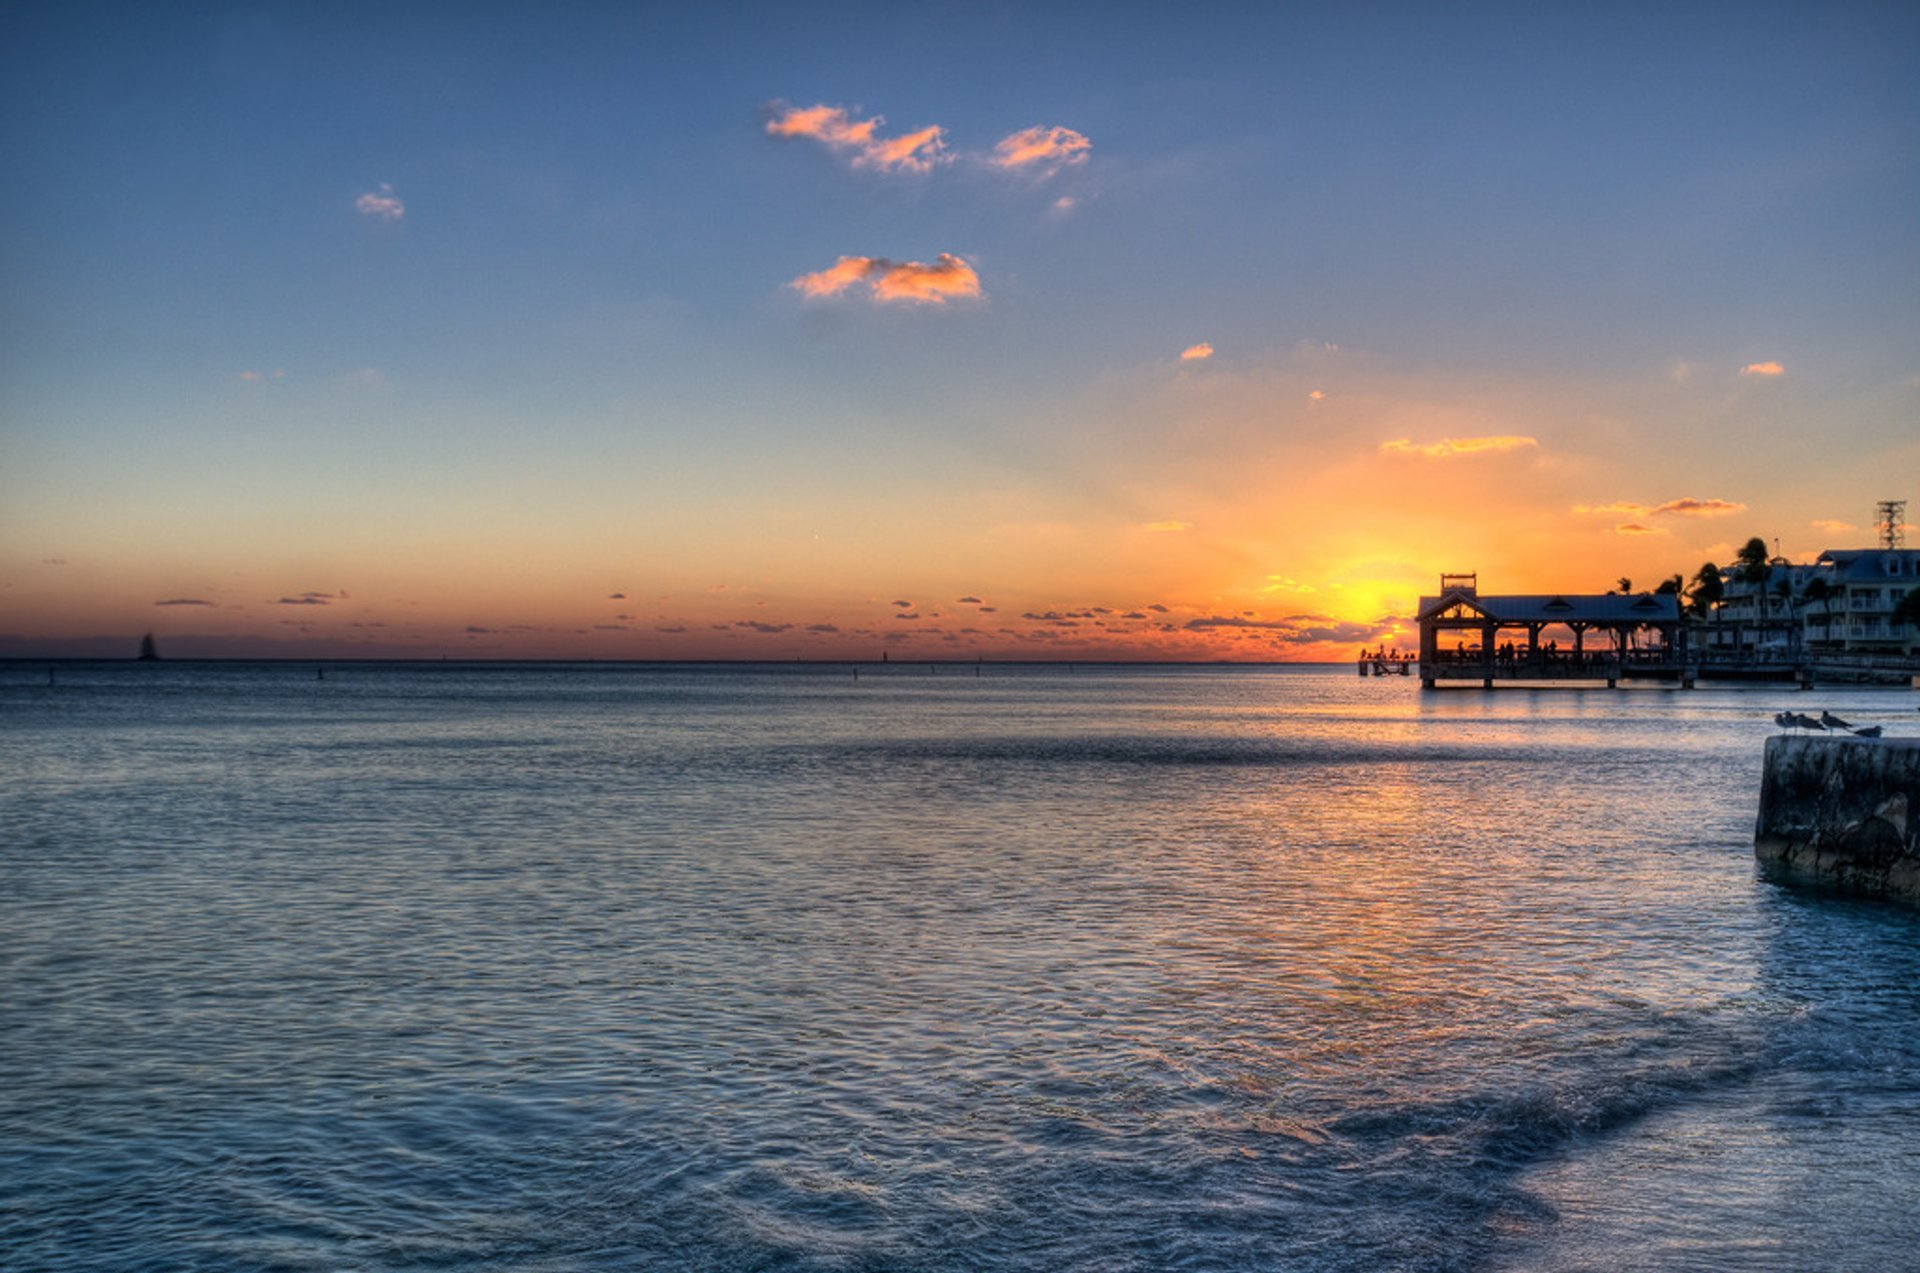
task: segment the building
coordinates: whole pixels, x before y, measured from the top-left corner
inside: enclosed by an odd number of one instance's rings
[[[1812,563],[1796,564],[1777,558],[1768,564],[1763,577],[1750,579],[1740,566],[1723,567],[1724,593],[1721,601],[1691,624],[1691,647],[1706,663],[1788,663],[1806,656],[1858,653],[1910,654],[1920,650],[1920,630],[1911,624],[1893,624],[1891,616],[1903,597],[1920,586],[1920,549],[1880,547],[1823,551]]]
[[[1802,638],[1810,651],[1830,651],[1910,654],[1920,650],[1920,629],[1911,622],[1895,624],[1891,615],[1908,593],[1920,588],[1920,550],[1894,547],[1823,551],[1816,560],[1812,578],[1822,586],[1801,592]]]

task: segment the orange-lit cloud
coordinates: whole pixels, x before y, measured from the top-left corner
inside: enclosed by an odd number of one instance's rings
[[[885,138],[878,135],[879,126],[885,122],[882,116],[855,121],[845,109],[821,104],[801,109],[780,104],[766,126],[767,134],[777,137],[800,137],[814,139],[834,150],[851,153],[853,167],[871,167],[886,171],[925,172],[945,160],[944,128],[932,125],[897,137]]]
[[[1723,516],[1745,511],[1747,506],[1743,503],[1719,499],[1679,498],[1653,507],[1650,511],[1656,515],[1669,515],[1703,517]]]
[[[245,382],[258,382],[270,379],[283,379],[286,373],[279,369],[269,372],[248,369],[235,374],[236,379]]]
[[[1785,372],[1784,366],[1776,361],[1765,361],[1746,365],[1742,370],[1742,375],[1766,378],[1773,378],[1783,376]]]
[[[1577,514],[1625,516],[1639,518],[1655,516],[1708,517],[1725,516],[1745,511],[1747,507],[1744,503],[1715,498],[1706,499],[1683,497],[1655,505],[1649,505],[1628,501],[1620,501],[1599,505],[1574,505],[1572,511]]]
[[[1211,358],[1215,351],[1209,342],[1200,342],[1183,350],[1180,356],[1182,361],[1198,361]]]
[[[377,191],[362,193],[355,201],[354,206],[360,213],[380,219],[397,221],[404,218],[405,206],[390,184],[382,183]]]
[[[1850,523],[1836,519],[1817,519],[1808,523],[1811,528],[1830,534],[1840,534],[1857,532],[1858,527]]]
[[[1035,172],[1049,175],[1064,166],[1085,162],[1092,143],[1082,134],[1070,128],[1036,126],[1011,134],[996,144],[991,162],[1005,170]]]
[[[788,284],[807,297],[817,299],[834,297],[864,285],[875,302],[897,301],[920,304],[941,304],[952,300],[982,297],[983,293],[976,271],[964,259],[949,253],[940,253],[934,263],[896,262],[883,258],[843,255],[833,266],[819,272],[803,275]]]
[[[1321,390],[1316,389],[1309,392],[1307,396],[1309,400],[1318,402],[1324,400],[1326,396],[1325,392]]]
[[[1193,523],[1177,520],[1166,520],[1143,524],[1142,529],[1155,533],[1172,533],[1188,531],[1193,529]]]
[[[1617,525],[1613,528],[1615,534],[1630,536],[1653,535],[1670,533],[1661,528],[1647,525],[1643,523],[1631,522]]]
[[[1444,438],[1432,443],[1417,444],[1408,439],[1396,439],[1381,444],[1380,450],[1385,454],[1415,455],[1427,458],[1443,459],[1466,455],[1502,453],[1539,446],[1536,438],[1516,435],[1496,435],[1476,437]]]

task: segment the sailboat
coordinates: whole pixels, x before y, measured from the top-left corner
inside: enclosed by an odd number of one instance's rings
[[[156,661],[160,659],[153,635],[149,632],[143,636],[137,658],[141,661]]]

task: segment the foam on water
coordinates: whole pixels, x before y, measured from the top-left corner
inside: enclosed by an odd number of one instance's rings
[[[1755,878],[1749,846],[1760,741],[1787,697],[1765,691],[1437,693],[1325,671],[916,669],[707,668],[353,666],[97,665],[0,670],[0,967],[0,1241],[10,1267],[378,1267],[792,1269],[1699,1267],[1887,1267],[1920,1203],[1920,921],[1903,910],[1786,894]],[[1850,692],[1820,702],[1857,722],[1912,709],[1909,696]]]

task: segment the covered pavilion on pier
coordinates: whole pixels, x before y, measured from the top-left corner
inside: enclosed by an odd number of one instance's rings
[[[1438,680],[1480,680],[1489,689],[1496,680],[1603,680],[1611,687],[1624,677],[1657,677],[1692,682],[1678,597],[1671,594],[1561,594],[1479,595],[1476,574],[1442,575],[1440,595],[1421,598],[1417,617],[1420,635],[1419,669],[1424,687],[1432,688]],[[1569,638],[1564,648],[1558,632]]]

